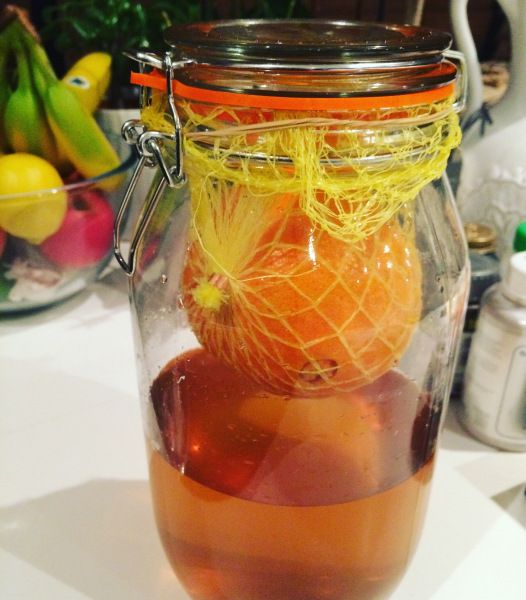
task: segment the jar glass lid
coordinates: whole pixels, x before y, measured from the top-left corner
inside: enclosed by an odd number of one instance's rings
[[[246,65],[259,65],[269,67],[273,65],[297,67],[307,65],[313,69],[327,67],[336,68],[354,63],[371,68],[373,62],[383,66],[387,63],[406,65],[429,64],[439,62],[451,43],[451,36],[444,32],[417,26],[309,19],[305,20],[236,20],[174,25],[165,31],[165,40],[178,58],[193,60],[200,63],[225,66]]]

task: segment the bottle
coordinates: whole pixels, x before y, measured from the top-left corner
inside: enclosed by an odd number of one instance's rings
[[[452,388],[451,397],[459,399],[462,395],[465,374],[465,370],[473,335],[475,331],[480,310],[480,304],[483,293],[492,285],[500,279],[500,262],[496,254],[497,235],[495,230],[488,225],[477,223],[468,223],[463,225],[468,245],[471,270],[471,282],[466,316],[461,338],[459,353]]]
[[[526,250],[526,221],[522,221],[517,227],[514,238],[513,243],[513,252],[521,252]]]
[[[461,419],[467,430],[480,440],[501,449],[519,451],[526,451],[526,250],[514,254],[510,257],[502,282],[495,284],[485,292],[482,298],[480,315],[467,362]]]

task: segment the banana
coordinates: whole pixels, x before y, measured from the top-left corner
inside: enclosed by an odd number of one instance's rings
[[[5,132],[4,121],[5,111],[9,97],[12,92],[10,82],[10,71],[9,66],[11,58],[11,48],[10,25],[4,23],[0,32],[0,155],[4,152],[8,151],[8,145]]]
[[[53,163],[57,162],[57,150],[53,135],[47,122],[43,107],[37,94],[32,80],[25,48],[20,44],[15,44],[13,48],[16,56],[18,77],[17,89],[10,95],[5,109],[4,124],[7,141],[15,152],[24,152],[40,156]]]
[[[43,103],[47,119],[59,147],[77,170],[86,178],[93,178],[118,167],[120,163],[117,153],[109,142],[91,114],[85,108],[71,89],[62,81],[57,78],[49,65],[42,47],[34,43],[31,47],[31,55],[36,86]],[[116,187],[120,182],[123,176],[116,176],[104,183],[106,189]]]
[[[7,149],[7,142],[4,124],[4,114],[11,91],[8,80],[8,68],[9,48],[0,42],[0,154]]]
[[[64,76],[62,80],[75,94],[88,112],[93,113],[102,100],[108,88],[110,82],[112,58],[109,54],[102,52],[94,52],[84,56],[75,63]]]

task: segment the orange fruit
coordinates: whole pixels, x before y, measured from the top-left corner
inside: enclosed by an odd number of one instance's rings
[[[280,393],[316,396],[358,388],[375,380],[395,365],[407,346],[421,312],[421,274],[419,258],[410,233],[395,218],[382,226],[376,234],[356,243],[346,243],[317,228],[297,207],[270,223],[265,232],[253,242],[253,249],[232,269],[221,271],[220,262],[213,259],[198,237],[189,247],[183,277],[183,299],[193,331],[202,345],[223,362],[243,373],[268,390]]]

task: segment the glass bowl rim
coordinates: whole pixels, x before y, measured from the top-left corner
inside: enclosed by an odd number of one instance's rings
[[[128,155],[118,166],[111,170],[100,174],[94,177],[62,185],[62,186],[45,189],[40,189],[32,191],[13,194],[0,194],[0,202],[15,199],[30,198],[34,199],[52,194],[75,192],[80,189],[88,188],[99,182],[124,172],[133,166],[136,160],[136,155],[132,146],[125,146],[128,150]]]

